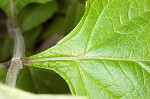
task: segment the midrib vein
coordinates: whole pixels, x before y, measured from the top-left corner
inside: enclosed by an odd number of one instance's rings
[[[45,58],[30,59],[29,58],[28,63],[37,62],[52,61],[57,61],[70,60],[74,61],[79,60],[109,60],[112,61],[110,60],[115,61],[124,61],[137,62],[141,62],[150,61],[150,60],[139,59],[135,59],[121,58],[116,58],[102,57],[88,57],[82,56],[79,56],[75,57],[59,57]]]

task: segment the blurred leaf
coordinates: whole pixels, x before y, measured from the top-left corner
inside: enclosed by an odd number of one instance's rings
[[[50,1],[54,1],[52,0],[20,0],[22,1],[18,0],[14,0],[14,8],[15,14],[17,14],[27,5],[31,3],[46,3]],[[8,16],[10,16],[10,10],[9,12],[10,9],[9,0],[0,0],[0,8],[2,8],[5,12],[7,15]]]
[[[80,3],[85,4],[85,0],[57,0],[59,6],[58,7],[58,12],[57,13],[64,15],[66,15],[67,11],[70,6],[71,5],[76,3]]]
[[[46,21],[53,16],[53,15],[57,10],[57,3],[54,1],[50,1],[52,2],[49,2],[45,4],[33,4],[28,6],[24,9],[22,10],[18,17],[18,22],[19,26],[23,32],[28,31],[34,28],[35,27],[36,27]]]
[[[36,87],[33,81],[34,77],[33,79],[32,76],[30,73],[29,68],[23,68],[20,73],[17,80],[16,87],[21,89],[27,91],[35,93],[37,93]]]
[[[30,54],[33,50],[38,39],[37,39],[41,33],[42,31],[42,26],[41,25],[31,30],[24,33],[23,34],[26,46],[26,51],[30,52]],[[31,34],[32,34],[32,35],[31,36]]]
[[[58,4],[58,12],[57,13],[64,15],[66,14],[68,7],[71,3],[69,2],[73,0],[68,1],[64,0],[57,0]]]
[[[78,23],[81,19],[84,13],[85,9],[85,5],[81,3],[74,3],[71,5],[70,6],[68,9],[66,19],[65,31],[65,35],[67,35],[73,28],[74,30],[74,28]]]
[[[24,90],[36,93],[44,93],[61,94],[69,94],[70,92],[68,85],[66,83],[59,75],[52,71],[48,70],[41,69],[37,68],[33,68],[27,67],[29,68],[24,68],[21,72],[17,81],[17,87]]]
[[[72,96],[68,95],[64,96],[66,95],[37,95],[22,91],[21,90],[6,86],[6,85],[0,83],[0,99],[13,99],[11,98],[16,99],[87,99],[86,97],[76,96]]]
[[[2,46],[3,46],[4,40],[2,37],[0,37],[0,62],[2,61],[2,57],[1,56],[2,56]],[[0,35],[1,36],[1,35]]]
[[[40,39],[40,41],[44,41],[42,43],[37,50],[37,52],[40,52],[49,48],[53,46],[61,39],[64,34],[64,27],[65,23],[64,25],[65,17],[58,14],[58,15],[56,14],[53,19],[52,19],[50,23],[46,24],[46,27],[45,27]]]
[[[48,38],[49,39],[44,40],[44,41],[40,46],[37,51],[38,53],[47,49],[51,47],[52,47],[58,43],[58,40],[59,42],[61,38],[62,40],[62,36],[55,34],[53,34],[53,35]]]
[[[47,27],[43,32],[41,39],[46,39],[50,37],[50,36],[54,34],[63,35],[64,33],[64,25],[65,17],[63,16],[56,15]]]
[[[6,73],[7,73],[7,69],[1,69],[0,67],[0,82],[1,82],[5,83]]]
[[[5,13],[6,12],[3,12],[0,8],[0,38],[3,34],[4,36],[7,31],[7,27],[6,29],[7,25],[6,27],[6,21],[7,17]]]
[[[4,61],[5,59],[5,61],[11,57],[13,52],[13,43],[11,38],[7,35],[6,35],[2,45],[0,45],[1,49],[0,59],[1,57],[0,61]]]

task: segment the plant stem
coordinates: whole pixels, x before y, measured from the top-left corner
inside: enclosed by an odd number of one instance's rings
[[[25,46],[24,41],[22,34],[20,30],[17,26],[16,21],[15,23],[14,9],[13,0],[10,0],[10,12],[11,16],[9,21],[8,19],[8,29],[10,34],[14,40],[14,52],[13,57],[24,57],[25,50]]]
[[[2,64],[0,64],[0,69],[4,68],[8,68]]]
[[[19,73],[22,67],[22,63],[20,59],[21,58],[13,58],[10,66],[8,70],[6,78],[6,83],[5,81],[6,84],[11,86],[14,87],[16,86],[16,81]]]
[[[0,68],[4,67],[1,63],[0,65]]]
[[[0,69],[3,68],[9,68],[10,66],[11,61],[7,61],[9,62],[1,63],[0,64]]]
[[[24,57],[25,50],[25,46],[23,37],[21,32],[19,28],[18,27],[14,27],[14,29],[12,26],[12,31],[10,33],[14,35],[12,36],[14,40],[14,50],[13,57]]]
[[[23,65],[23,63],[21,59],[23,57],[24,57],[25,50],[25,46],[24,41],[22,34],[20,30],[17,26],[15,21],[14,10],[13,0],[10,0],[10,10],[11,16],[9,21],[8,22],[8,29],[10,34],[14,40],[14,50],[13,57],[11,61],[11,63],[6,76],[6,81],[5,83],[11,86],[15,87],[16,85],[16,81],[19,73]]]

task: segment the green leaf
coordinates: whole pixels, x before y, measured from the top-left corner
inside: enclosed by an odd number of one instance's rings
[[[53,1],[49,2],[45,4],[33,4],[28,6],[24,9],[22,10],[18,17],[18,22],[19,26],[23,32],[29,31],[30,30],[34,28],[35,27],[36,27],[46,21],[53,16],[53,15],[57,10],[57,5],[56,1]]]
[[[54,94],[69,94],[70,92],[68,86],[64,80],[57,74],[54,72],[48,70],[36,68],[26,67],[28,68],[24,68],[21,72],[19,76],[17,82],[17,86],[15,87],[22,89],[26,91],[28,91],[39,94],[44,94],[42,93],[49,94],[47,93]]]
[[[31,50],[32,52],[34,48],[38,37],[39,37],[41,32],[42,32],[42,26],[41,25],[29,31],[23,33],[24,38],[26,46],[26,51],[30,51],[31,54]],[[32,38],[31,36],[32,33]]]
[[[56,15],[55,16],[51,22],[50,21],[50,25],[49,23],[47,27],[43,32],[41,38],[41,39],[46,40],[44,39],[48,39],[53,35],[58,35],[62,36],[64,33],[64,28],[65,24],[64,20],[65,22],[65,17],[64,16]]]
[[[0,68],[0,82],[3,82],[4,84],[5,80],[7,71],[7,69],[4,69]]]
[[[15,99],[88,99],[85,97],[77,96],[73,96],[65,95],[67,96],[63,95],[37,95],[22,91],[21,90],[9,87],[2,84],[0,84],[0,99],[12,99],[12,97]]]
[[[18,0],[14,0],[14,10],[15,14],[17,14],[27,5],[31,3],[46,3],[50,1],[54,1],[52,0],[20,0],[22,1]],[[3,1],[5,0],[0,0],[0,8],[2,8],[5,12],[7,15],[8,16],[10,16],[10,12],[9,9],[10,11],[9,0],[7,0]]]
[[[44,30],[40,37],[40,39],[38,39],[38,40],[43,42],[38,49],[37,52],[40,52],[45,50],[48,49],[48,48],[53,46],[63,37],[64,33],[65,20],[65,16],[64,16],[57,14],[56,14],[54,18],[53,18],[49,24],[46,24],[46,28],[44,28]]]
[[[4,39],[3,44],[1,46],[0,61],[4,61],[3,62],[9,59],[12,55],[13,51],[12,52],[13,47],[13,43],[11,37],[10,39],[9,35],[6,35]]]
[[[20,75],[18,77],[16,87],[23,90],[34,93],[39,94],[70,94],[69,88],[65,81],[57,74],[55,72],[43,69],[27,67],[28,68],[23,68],[21,71]],[[6,73],[7,73],[7,69],[2,69],[0,66],[0,82],[5,83]]]
[[[78,24],[81,19],[82,15],[83,16],[85,9],[85,5],[81,3],[74,3],[70,5],[67,12],[66,18],[65,33],[66,34],[67,34]]]
[[[52,70],[56,71],[59,74],[66,80],[70,87],[71,91],[74,95],[87,95],[91,98],[95,99],[128,98],[148,99],[150,96],[150,34],[150,1],[148,0],[88,0],[85,13],[82,19],[75,29],[67,36],[63,39],[56,45],[54,47],[36,55],[29,57],[30,59],[28,65]]]

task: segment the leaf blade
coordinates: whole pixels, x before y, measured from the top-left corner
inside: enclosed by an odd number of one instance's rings
[[[107,0],[89,0],[87,6],[86,11],[82,19],[75,29],[55,46],[49,49],[34,56],[29,57],[30,59],[28,65],[53,70],[62,76],[68,83],[73,94],[80,95],[87,95],[92,98],[102,98],[106,99],[113,98],[146,98],[150,97],[150,86],[148,82],[150,81],[149,66],[150,56],[150,32],[149,28],[150,24],[149,1],[144,0],[140,1],[130,0],[126,0],[122,1],[118,0],[112,0],[108,2]]]

